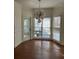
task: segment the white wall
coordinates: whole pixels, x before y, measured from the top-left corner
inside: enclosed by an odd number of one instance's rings
[[[21,22],[22,10],[21,6],[18,2],[14,1],[14,23],[15,27],[14,25],[15,29],[15,32],[14,30],[15,34],[14,37],[15,35],[15,40],[14,38],[15,42],[15,47],[19,45],[22,41],[22,31],[21,24],[22,26]]]
[[[28,17],[32,17],[32,9],[24,7],[23,8],[22,12],[23,10],[23,17],[27,16]]]
[[[49,16],[51,17],[52,13],[52,10],[54,9],[50,8],[41,8],[41,12],[43,12],[44,16],[44,17]],[[40,9],[36,8],[32,10],[34,11],[33,12],[34,16],[37,16],[37,12],[39,12],[39,10]]]
[[[32,19],[32,9],[27,8],[23,6],[19,3],[16,1],[14,1],[14,19],[15,25],[14,23],[15,27],[14,25],[15,29],[15,36],[14,34],[15,38],[15,47],[17,47],[21,42],[26,41],[30,39],[30,35],[26,35],[28,36],[24,38],[23,35],[24,35],[23,31],[24,33],[23,28],[23,26],[24,22],[23,24],[24,17],[31,17]]]
[[[53,16],[57,16],[64,15],[64,7],[57,7],[53,8]]]

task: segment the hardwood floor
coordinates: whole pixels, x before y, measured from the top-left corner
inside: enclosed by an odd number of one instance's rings
[[[35,40],[28,40],[30,41],[26,41],[21,44],[17,47],[15,48],[14,55],[14,59],[64,59],[64,47],[60,46],[58,46],[55,42],[51,41],[47,41]]]

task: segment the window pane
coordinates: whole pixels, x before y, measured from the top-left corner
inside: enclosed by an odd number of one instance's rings
[[[48,17],[49,18],[44,18],[43,21],[43,27],[50,27],[50,18]]]
[[[61,19],[59,15],[58,17],[54,17],[53,24],[53,39],[58,40],[56,41],[60,41],[60,23]]]
[[[29,26],[30,21],[28,19],[24,19],[24,33],[30,32],[29,31],[29,30],[30,24]]]
[[[50,38],[50,19],[51,21],[50,17],[47,17],[43,19],[43,34],[42,32],[43,36],[42,37],[46,38]]]

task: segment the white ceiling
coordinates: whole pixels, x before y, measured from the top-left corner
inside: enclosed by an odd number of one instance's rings
[[[41,6],[40,4],[41,8],[49,8],[59,6],[64,6],[64,0],[41,0],[41,4],[40,2]],[[18,2],[22,4],[23,6],[31,8],[38,8],[39,4],[38,0],[15,0]]]

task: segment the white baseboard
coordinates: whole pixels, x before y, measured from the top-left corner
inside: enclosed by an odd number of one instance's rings
[[[20,44],[23,42],[21,41],[19,42],[15,44],[14,43],[14,48],[15,48]]]

